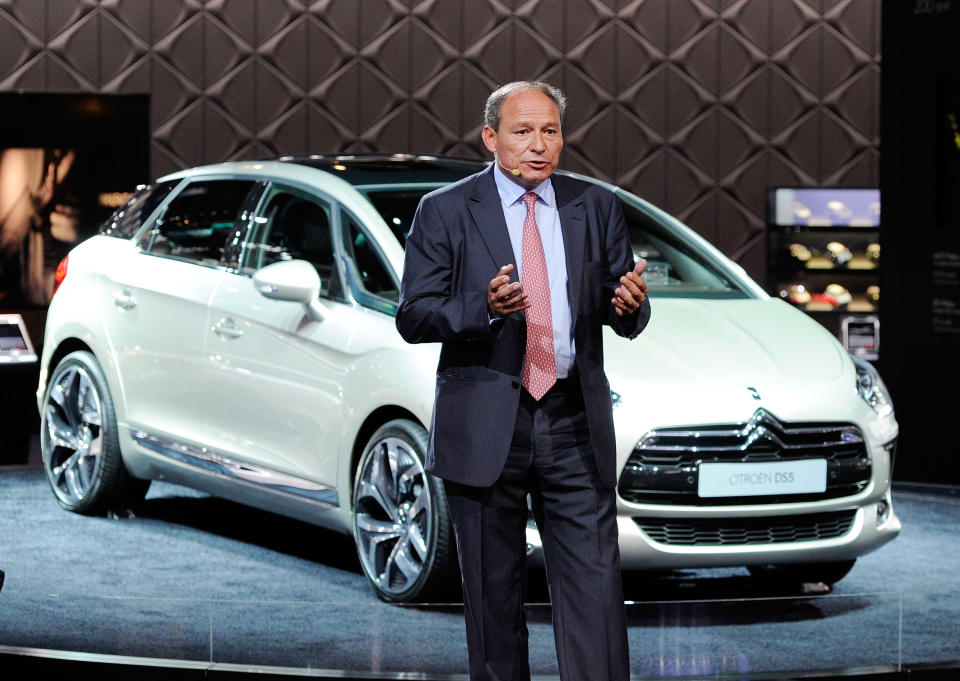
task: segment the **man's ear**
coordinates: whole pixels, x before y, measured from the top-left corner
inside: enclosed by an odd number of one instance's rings
[[[492,153],[496,153],[496,131],[488,125],[485,125],[481,132],[482,139],[487,149]]]

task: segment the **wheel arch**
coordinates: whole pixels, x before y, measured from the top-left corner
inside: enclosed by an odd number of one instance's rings
[[[43,388],[44,394],[55,369],[62,359],[69,354],[76,351],[85,351],[91,354],[99,361],[93,349],[81,339],[74,337],[69,337],[62,340],[51,355],[48,365],[48,369]]]
[[[352,511],[354,503],[352,488],[355,475],[364,447],[375,431],[387,422],[397,419],[406,419],[425,427],[423,423],[409,410],[397,405],[384,405],[376,409],[367,416],[356,435],[351,453],[349,473],[350,489],[349,509]]]

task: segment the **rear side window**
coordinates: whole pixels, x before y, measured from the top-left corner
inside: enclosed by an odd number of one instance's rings
[[[177,258],[214,266],[220,263],[227,240],[235,235],[239,213],[255,183],[247,180],[209,180],[193,182],[171,200],[162,216],[151,231],[144,235],[143,249],[150,254]]]
[[[175,187],[179,184],[179,180],[174,180],[140,188],[128,202],[114,213],[100,228],[100,234],[120,238],[132,238],[137,232],[144,222]]]

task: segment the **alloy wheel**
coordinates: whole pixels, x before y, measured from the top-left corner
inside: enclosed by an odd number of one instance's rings
[[[427,562],[431,538],[432,498],[420,458],[408,442],[398,437],[389,436],[376,441],[369,449],[361,464],[356,486],[355,523],[359,555],[365,572],[379,590],[388,595],[399,595],[409,590],[419,579]]]
[[[44,408],[44,427],[41,436],[42,456],[48,477],[56,494],[64,503],[75,504],[85,498],[96,481],[97,468],[103,451],[104,439],[102,424],[102,401],[94,381],[82,366],[71,365],[63,368],[53,379]]]

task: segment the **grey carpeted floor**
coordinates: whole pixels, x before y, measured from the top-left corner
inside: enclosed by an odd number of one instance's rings
[[[137,518],[90,518],[64,512],[56,503],[40,469],[0,467],[0,567],[7,575],[0,597],[0,645],[154,657],[347,670],[460,674],[467,672],[461,608],[457,604],[401,608],[378,602],[361,574],[350,538],[170,485],[155,483]],[[632,670],[635,677],[821,670],[959,660],[960,651],[960,500],[901,491],[893,499],[905,529],[897,540],[862,559],[830,595],[812,597],[765,591],[741,569],[678,571],[663,574],[625,573],[625,587],[629,605]],[[541,573],[531,573],[530,635],[532,672],[556,675],[549,606]]]

